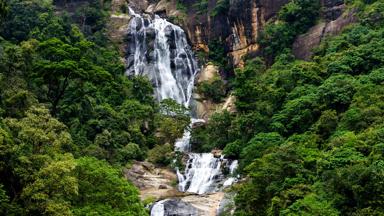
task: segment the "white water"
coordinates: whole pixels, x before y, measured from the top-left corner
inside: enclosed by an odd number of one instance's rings
[[[191,133],[190,129],[192,128],[193,124],[198,123],[203,123],[206,121],[202,119],[197,119],[191,118],[191,123],[189,126],[189,128],[186,128],[184,132],[183,137],[177,140],[175,144],[175,148],[177,151],[184,152],[189,152],[191,151],[191,147],[190,143]]]
[[[184,31],[179,27],[163,19],[156,15],[154,18],[146,18],[136,13],[130,8],[130,13],[133,17],[130,22],[128,29],[128,51],[127,62],[128,66],[127,75],[143,75],[148,77],[151,81],[155,88],[155,96],[159,101],[170,98],[187,107],[190,101],[194,84],[194,77],[198,71],[197,64],[193,56],[193,52],[188,44]]]
[[[222,182],[224,177],[222,172],[223,168],[228,168],[231,175],[232,175],[236,169],[238,165],[237,159],[231,162],[222,156],[216,159],[212,153],[204,153],[200,154],[194,153],[189,153],[189,159],[183,176],[177,169],[177,175],[179,182],[179,190],[194,193],[202,194],[210,192],[214,192],[220,189],[218,183]],[[227,187],[233,184],[238,178],[231,177],[224,181],[223,186]]]
[[[238,167],[238,162],[239,161],[235,160],[230,164],[229,169],[230,175],[233,175],[227,179],[223,184],[223,187],[228,187],[230,186],[237,181],[238,177],[235,177],[233,176],[235,172]]]
[[[223,158],[215,158],[213,154],[209,153],[198,154],[194,153],[190,153],[188,162],[186,168],[185,174],[183,175],[180,173],[177,174],[179,181],[179,190],[184,191],[201,194],[208,192],[212,192],[214,190],[213,185],[214,187],[215,178],[221,174],[221,166]]]
[[[163,201],[156,202],[153,206],[151,210],[151,216],[163,216],[165,212],[164,205],[163,203],[168,200],[161,200]]]
[[[138,15],[129,7],[130,15],[133,17],[129,24],[127,38],[127,75],[146,76],[150,79],[155,89],[155,96],[158,101],[169,98],[189,108],[195,76],[198,72],[197,64],[195,60],[191,49],[187,42],[185,33],[181,28],[163,19],[156,15],[154,17]],[[188,127],[184,133],[183,137],[175,142],[175,149],[179,151],[186,152],[189,156],[188,163],[183,174],[177,170],[179,182],[179,190],[201,194],[216,191],[218,187],[219,180],[223,180],[222,170],[223,166],[228,166],[228,161],[222,158],[215,158],[213,154],[209,153],[198,154],[190,152],[191,148],[190,143],[191,133]],[[164,200],[158,202],[152,207],[151,216],[163,216],[165,213]],[[203,122],[204,120],[191,118],[190,129],[194,123]]]

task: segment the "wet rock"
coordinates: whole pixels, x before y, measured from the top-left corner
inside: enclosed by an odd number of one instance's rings
[[[199,121],[192,124],[192,129],[197,129],[195,128],[201,127],[207,124],[206,123],[205,121]]]
[[[215,149],[211,151],[211,152],[215,158],[221,158],[222,154],[222,150]]]
[[[165,215],[168,216],[176,215],[183,216],[191,216],[198,215],[198,210],[191,205],[191,204],[178,200],[169,200],[168,202],[164,203]]]

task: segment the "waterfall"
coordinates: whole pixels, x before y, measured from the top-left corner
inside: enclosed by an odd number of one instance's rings
[[[194,78],[198,70],[197,64],[194,58],[193,53],[187,41],[184,31],[179,27],[155,15],[154,18],[148,16],[147,18],[135,13],[130,7],[129,10],[132,17],[128,28],[127,41],[127,69],[126,73],[129,75],[136,75],[147,76],[153,84],[155,91],[155,97],[160,101],[164,99],[170,98],[187,107],[189,106],[190,101],[194,84]]]
[[[183,176],[177,169],[177,175],[179,182],[179,190],[194,193],[202,194],[210,192],[214,192],[218,190],[221,182],[224,180],[223,186],[227,187],[233,184],[237,179],[236,177],[231,177],[225,180],[223,173],[223,169],[227,169],[230,175],[233,175],[238,165],[238,160],[230,161],[222,156],[217,158],[211,153],[204,153],[200,154],[194,153],[189,153],[189,159],[187,163],[186,168]]]
[[[199,119],[191,118],[191,122],[189,126],[190,127],[186,129],[185,130],[182,138],[177,140],[176,141],[175,146],[176,150],[183,152],[190,152],[191,150],[190,142],[191,134],[190,130],[188,129],[191,128],[192,128],[195,123],[205,122],[205,120],[201,119]]]
[[[179,27],[157,16],[143,15],[137,14],[129,7],[130,14],[132,18],[129,24],[127,38],[127,75],[143,76],[147,76],[152,83],[155,90],[154,94],[158,101],[169,98],[189,108],[195,76],[198,71],[197,64],[192,51],[187,41],[184,31]],[[222,157],[216,158],[212,153],[207,153],[199,154],[190,152],[191,148],[190,143],[191,133],[189,129],[186,129],[182,138],[175,143],[175,150],[188,153],[189,159],[184,172],[182,173],[177,170],[180,191],[186,191],[201,194],[209,192],[214,192],[218,187],[217,183],[224,180],[222,171],[223,167],[228,168],[229,162]],[[163,201],[154,204],[151,211],[151,215],[156,216],[169,215],[163,211],[171,211],[164,208],[165,204],[174,206],[173,200]],[[190,128],[196,123],[205,121],[204,120],[191,118],[191,123]],[[183,207],[183,209],[189,209],[186,214],[191,211],[191,206]],[[180,213],[176,215],[184,215]]]
[[[201,194],[214,191],[214,183],[216,179],[221,173],[221,163],[224,158],[216,158],[210,153],[197,154],[195,153],[190,153],[188,162],[186,168],[185,175],[181,175],[178,171],[179,186],[179,190]]]
[[[164,205],[163,203],[167,201],[168,200],[163,200],[161,201],[160,201],[156,203],[152,206],[151,213],[150,215],[153,216],[163,216],[165,212]]]

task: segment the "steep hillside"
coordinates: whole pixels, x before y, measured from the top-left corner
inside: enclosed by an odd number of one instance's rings
[[[243,216],[266,215],[327,215],[382,216],[384,212],[384,0],[0,0],[0,215],[155,215],[228,215]]]
[[[208,124],[193,131],[192,136],[193,146],[202,151],[214,148],[223,149],[224,154],[240,161],[241,172],[245,177],[243,182],[233,189],[238,193],[235,198],[236,208],[235,215],[383,215],[383,194],[382,179],[384,179],[383,154],[383,79],[384,75],[383,42],[383,2],[375,1],[368,3],[356,1],[346,5],[348,10],[355,13],[356,23],[345,28],[338,36],[321,38],[320,46],[315,48],[312,60],[306,61],[296,59],[289,48],[290,44],[282,38],[276,42],[268,39],[276,39],[273,35],[265,41],[264,55],[248,60],[243,69],[236,70],[233,88],[236,99],[236,113],[223,112],[214,114]],[[277,28],[286,32],[295,31],[294,27],[303,23],[287,19],[286,13],[297,6],[284,6],[278,21],[270,25],[271,30]],[[299,38],[304,45],[311,46],[302,39],[311,35],[307,34]],[[342,19],[351,19],[348,12]],[[296,10],[297,15],[302,14],[302,10]],[[272,65],[269,57],[274,58]]]

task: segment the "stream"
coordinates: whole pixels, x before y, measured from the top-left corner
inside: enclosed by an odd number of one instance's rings
[[[140,14],[136,13],[133,9],[129,8],[131,18],[128,29],[127,36],[127,54],[126,58],[127,66],[127,75],[146,76],[150,79],[155,90],[154,95],[159,102],[164,99],[172,99],[190,109],[195,78],[199,71],[199,68],[193,52],[187,41],[186,36],[183,29],[156,15]],[[206,198],[207,194],[214,195],[235,182],[236,178],[227,176],[234,174],[237,167],[237,161],[230,161],[222,156],[218,156],[211,153],[195,153],[191,152],[190,140],[191,136],[190,130],[186,129],[183,136],[175,144],[175,150],[183,152],[189,156],[183,172],[176,169],[178,180],[178,190],[187,194],[196,194],[202,199]],[[202,215],[200,210],[190,203],[181,200],[177,198],[170,198],[158,201],[151,207],[151,216],[163,216],[174,215],[187,216]],[[195,119],[193,113],[191,113],[191,124],[189,128],[194,124],[205,121],[201,119]]]

